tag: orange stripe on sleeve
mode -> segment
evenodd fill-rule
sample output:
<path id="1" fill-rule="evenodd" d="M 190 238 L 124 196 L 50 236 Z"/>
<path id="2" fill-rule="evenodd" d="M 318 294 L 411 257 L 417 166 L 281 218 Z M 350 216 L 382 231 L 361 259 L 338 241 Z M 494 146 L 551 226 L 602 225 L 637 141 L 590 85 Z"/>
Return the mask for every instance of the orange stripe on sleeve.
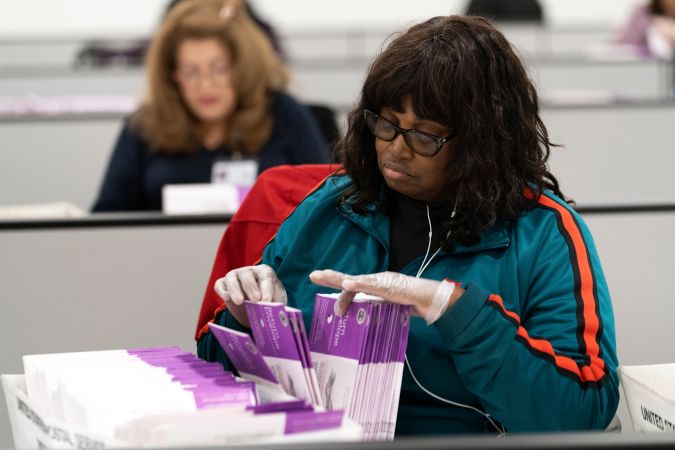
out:
<path id="1" fill-rule="evenodd" d="M 501 298 L 493 294 L 489 299 L 504 315 L 517 324 L 518 328 L 517 334 L 530 348 L 547 356 L 560 368 L 575 375 L 583 382 L 597 382 L 605 376 L 605 363 L 601 356 L 601 352 L 598 333 L 601 326 L 601 322 L 597 312 L 598 302 L 596 295 L 596 286 L 588 251 L 580 229 L 572 213 L 564 206 L 542 193 L 537 199 L 533 190 L 527 189 L 523 192 L 526 198 L 537 201 L 538 205 L 554 212 L 557 216 L 559 225 L 574 257 L 572 263 L 577 265 L 573 269 L 578 275 L 577 286 L 575 282 L 575 296 L 581 303 L 583 326 L 583 345 L 589 361 L 587 365 L 582 365 L 568 357 L 557 355 L 549 341 L 531 338 L 520 322 L 518 315 L 506 309 Z"/>
<path id="2" fill-rule="evenodd" d="M 526 329 L 521 325 L 520 318 L 517 314 L 506 309 L 500 296 L 491 294 L 488 301 L 497 306 L 501 313 L 516 322 L 517 326 L 517 335 L 532 349 L 547 356 L 557 367 L 576 376 L 581 382 L 599 382 L 605 375 L 604 368 L 604 362 L 600 360 L 603 364 L 599 365 L 592 360 L 589 365 L 581 366 L 575 361 L 569 357 L 558 355 L 549 341 L 542 339 L 537 339 L 530 337 Z"/>
<path id="3" fill-rule="evenodd" d="M 604 369 L 604 361 L 599 358 L 600 352 L 600 346 L 596 339 L 600 324 L 599 319 L 596 313 L 597 300 L 595 296 L 595 292 L 594 279 L 590 262 L 588 259 L 588 252 L 580 230 L 577 225 L 570 211 L 563 206 L 548 197 L 541 195 L 538 202 L 542 205 L 555 210 L 560 214 L 564 228 L 571 238 L 577 260 L 578 269 L 580 276 L 580 291 L 583 307 L 583 315 L 585 326 L 583 334 L 588 356 L 590 357 L 591 361 L 601 365 Z"/>

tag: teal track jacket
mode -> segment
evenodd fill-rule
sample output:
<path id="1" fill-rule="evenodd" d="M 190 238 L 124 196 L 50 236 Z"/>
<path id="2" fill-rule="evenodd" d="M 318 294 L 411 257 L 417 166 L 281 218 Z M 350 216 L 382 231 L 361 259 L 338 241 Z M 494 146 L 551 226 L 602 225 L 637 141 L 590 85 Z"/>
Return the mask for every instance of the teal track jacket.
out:
<path id="1" fill-rule="evenodd" d="M 438 280 L 447 278 L 461 283 L 467 292 L 435 323 L 428 327 L 420 317 L 412 319 L 407 356 L 414 375 L 425 388 L 441 398 L 481 409 L 502 424 L 509 432 L 604 429 L 616 413 L 619 397 L 613 314 L 608 290 L 592 238 L 581 218 L 560 199 L 547 192 L 538 199 L 538 206 L 514 220 L 485 232 L 477 245 L 455 247 L 454 251 L 438 253 L 421 277 Z M 388 269 L 389 218 L 374 207 L 370 215 L 358 215 L 347 205 L 337 206 L 337 199 L 351 181 L 347 175 L 330 177 L 301 203 L 280 227 L 276 236 L 265 248 L 262 262 L 274 268 L 287 291 L 290 305 L 301 309 L 309 327 L 315 294 L 331 290 L 312 284 L 307 275 L 315 269 L 332 269 L 351 274 L 379 273 Z M 406 367 L 404 374 L 396 435 L 495 432 L 482 414 L 438 400 L 421 390 Z M 414 277 L 422 262 L 422 255 L 400 271 Z M 212 353 L 213 340 L 202 340 L 200 354 Z M 219 320 L 233 327 L 238 325 L 226 312 Z"/>

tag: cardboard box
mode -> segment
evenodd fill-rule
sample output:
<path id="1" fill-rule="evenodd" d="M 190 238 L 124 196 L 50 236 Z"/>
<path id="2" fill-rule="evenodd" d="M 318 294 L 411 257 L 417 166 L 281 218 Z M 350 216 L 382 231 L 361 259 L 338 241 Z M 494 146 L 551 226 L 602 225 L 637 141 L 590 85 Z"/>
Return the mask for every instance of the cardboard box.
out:
<path id="1" fill-rule="evenodd" d="M 675 432 L 675 364 L 662 364 L 658 365 L 630 366 L 619 366 L 619 372 L 622 385 L 627 402 L 632 424 L 636 432 Z"/>
<path id="2" fill-rule="evenodd" d="M 36 409 L 26 396 L 25 375 L 1 375 L 1 379 L 5 394 L 15 448 L 52 448 L 56 449 L 142 447 L 205 446 L 220 446 L 230 444 L 257 443 L 286 443 L 342 441 L 359 441 L 362 434 L 361 427 L 345 418 L 336 424 L 334 415 L 327 411 L 326 416 L 276 413 L 260 415 L 232 415 L 232 410 L 226 408 L 205 410 L 187 414 L 176 414 L 146 417 L 128 423 L 121 431 L 121 437 L 117 439 L 101 436 L 52 420 Z M 322 430 L 306 432 L 302 430 L 324 426 Z"/>

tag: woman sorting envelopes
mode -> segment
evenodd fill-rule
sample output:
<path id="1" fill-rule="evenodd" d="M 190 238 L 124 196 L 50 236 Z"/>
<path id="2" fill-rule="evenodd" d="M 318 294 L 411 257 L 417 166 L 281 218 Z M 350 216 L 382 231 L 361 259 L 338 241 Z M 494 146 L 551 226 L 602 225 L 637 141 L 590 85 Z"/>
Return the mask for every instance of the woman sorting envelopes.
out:
<path id="1" fill-rule="evenodd" d="M 342 291 L 335 311 L 342 315 L 357 291 L 381 297 L 391 302 L 412 305 L 415 316 L 411 326 L 396 429 L 397 435 L 604 429 L 615 415 L 619 397 L 613 314 L 610 297 L 594 242 L 585 223 L 565 201 L 556 179 L 546 168 L 551 144 L 541 118 L 535 89 L 509 42 L 486 19 L 452 16 L 431 18 L 393 39 L 370 67 L 356 108 L 349 114 L 347 131 L 334 156 L 345 170 L 329 177 L 300 203 L 265 249 L 261 264 L 232 270 L 214 286 L 228 308 L 215 320 L 238 330 L 247 330 L 248 322 L 242 301 L 283 301 L 302 310 L 306 321 L 310 321 L 316 292 Z M 209 355 L 213 340 L 202 339 L 199 353 Z"/>

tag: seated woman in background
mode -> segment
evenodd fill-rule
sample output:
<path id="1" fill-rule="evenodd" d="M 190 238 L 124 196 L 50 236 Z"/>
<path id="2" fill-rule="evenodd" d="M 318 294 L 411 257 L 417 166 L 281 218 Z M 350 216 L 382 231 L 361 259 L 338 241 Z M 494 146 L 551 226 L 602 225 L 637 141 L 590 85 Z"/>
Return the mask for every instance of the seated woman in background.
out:
<path id="1" fill-rule="evenodd" d="M 675 0 L 650 0 L 646 5 L 642 5 L 635 8 L 627 23 L 619 30 L 614 40 L 618 44 L 633 46 L 636 50 L 645 55 L 667 59 L 672 58 L 675 45 Z"/>
<path id="2" fill-rule="evenodd" d="M 394 39 L 369 68 L 358 106 L 349 114 L 347 133 L 337 146 L 337 159 L 347 173 L 337 172 L 304 199 L 280 227 L 263 252 L 262 264 L 234 269 L 214 284 L 227 307 L 214 321 L 245 332 L 249 323 L 242 301 L 279 301 L 301 309 L 309 326 L 316 294 L 330 290 L 340 291 L 336 313 L 345 314 L 356 291 L 379 296 L 391 302 L 412 306 L 416 316 L 411 322 L 396 428 L 396 435 L 604 429 L 611 422 L 619 401 L 614 325 L 610 296 L 591 234 L 580 216 L 567 204 L 547 164 L 551 144 L 539 111 L 538 96 L 525 68 L 505 37 L 483 18 L 453 16 L 432 18 Z M 200 357 L 230 363 L 208 333 L 197 342 Z"/>
<path id="3" fill-rule="evenodd" d="M 185 0 L 172 9 L 151 44 L 147 60 L 148 92 L 143 105 L 124 126 L 112 155 L 94 211 L 161 210 L 161 188 L 167 184 L 190 183 L 206 183 L 211 181 L 213 163 L 221 159 L 248 158 L 258 163 L 258 174 L 269 167 L 284 164 L 323 163 L 328 161 L 328 147 L 317 125 L 307 110 L 283 91 L 288 81 L 288 73 L 268 39 L 239 6 L 218 0 Z"/>

